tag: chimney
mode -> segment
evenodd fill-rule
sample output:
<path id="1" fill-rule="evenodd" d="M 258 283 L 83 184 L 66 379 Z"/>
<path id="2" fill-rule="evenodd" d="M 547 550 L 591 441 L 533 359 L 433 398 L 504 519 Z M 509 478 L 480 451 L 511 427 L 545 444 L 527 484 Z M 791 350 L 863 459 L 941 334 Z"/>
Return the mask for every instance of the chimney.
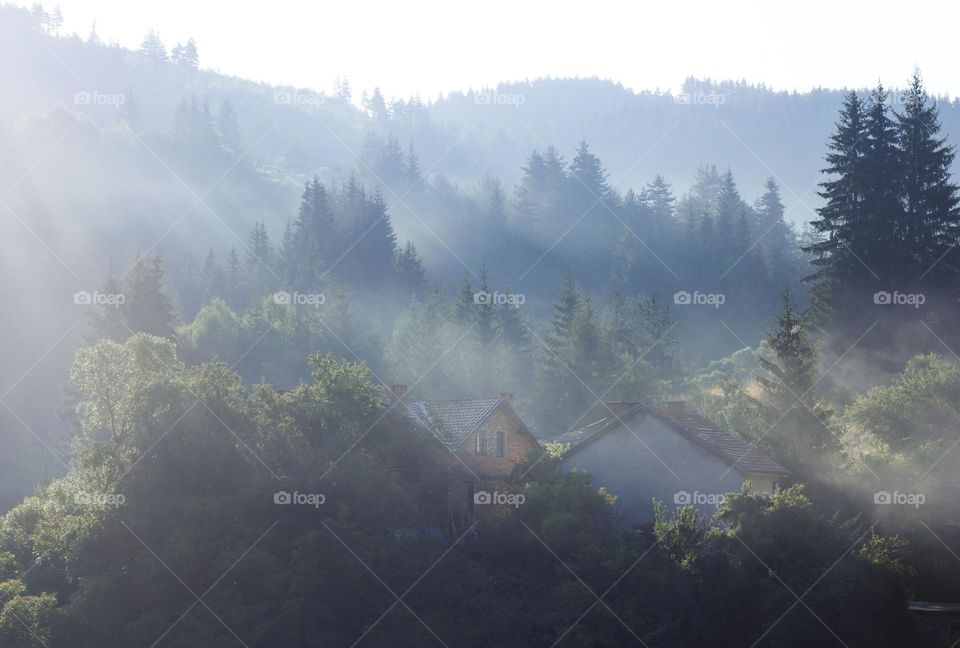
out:
<path id="1" fill-rule="evenodd" d="M 611 401 L 603 403 L 606 409 L 608 418 L 614 418 L 618 417 L 639 404 L 638 402 L 622 401 Z"/>
<path id="2" fill-rule="evenodd" d="M 390 390 L 395 398 L 400 401 L 404 401 L 407 395 L 408 390 L 408 386 L 405 384 L 395 384 L 390 386 Z"/>
<path id="3" fill-rule="evenodd" d="M 685 401 L 669 401 L 667 404 L 667 410 L 669 415 L 676 420 L 681 421 L 685 418 Z"/>
<path id="4" fill-rule="evenodd" d="M 500 392 L 500 398 L 507 401 L 512 407 L 514 403 L 514 394 L 511 392 Z"/>

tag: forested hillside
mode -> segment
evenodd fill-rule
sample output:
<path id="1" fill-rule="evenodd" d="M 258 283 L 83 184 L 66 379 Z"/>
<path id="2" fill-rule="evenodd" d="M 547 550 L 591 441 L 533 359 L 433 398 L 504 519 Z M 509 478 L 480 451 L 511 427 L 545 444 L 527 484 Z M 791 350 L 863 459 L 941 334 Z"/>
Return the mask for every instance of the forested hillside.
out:
<path id="1" fill-rule="evenodd" d="M 0 66 L 0 212 L 4 224 L 0 274 L 0 646 L 460 645 L 697 646 L 948 646 L 907 610 L 909 601 L 960 601 L 957 485 L 960 382 L 960 192 L 954 174 L 960 103 L 928 94 L 921 70 L 904 71 L 904 87 L 778 92 L 737 82 L 687 79 L 681 92 L 637 91 L 597 78 L 543 78 L 427 99 L 384 97 L 378 89 L 353 89 L 331 61 L 317 61 L 318 78 L 336 78 L 332 91 L 266 85 L 205 68 L 202 42 L 166 43 L 152 30 L 133 51 L 96 34 L 63 34 L 60 9 L 0 7 L 0 59 L 18 64 Z M 571 438 L 589 438 L 592 423 L 617 417 L 621 405 L 687 403 L 723 434 L 780 467 L 778 487 L 758 491 L 748 470 L 739 493 L 721 493 L 709 517 L 679 501 L 654 503 L 655 522 L 622 529 L 613 520 L 619 495 L 582 470 L 563 471 Z M 435 460 L 457 440 L 477 457 L 510 463 L 505 432 L 459 438 L 424 403 L 501 402 L 533 449 L 507 468 L 494 493 L 515 502 L 460 526 L 452 512 L 427 525 L 424 511 L 452 506 L 432 479 L 462 470 Z M 473 478 L 465 506 L 480 505 Z"/>

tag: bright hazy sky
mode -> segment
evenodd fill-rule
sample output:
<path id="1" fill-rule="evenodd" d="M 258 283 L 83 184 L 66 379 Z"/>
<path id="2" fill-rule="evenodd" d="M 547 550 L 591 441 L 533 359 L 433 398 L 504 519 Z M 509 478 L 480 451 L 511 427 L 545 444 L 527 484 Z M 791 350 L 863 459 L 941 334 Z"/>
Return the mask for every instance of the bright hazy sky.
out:
<path id="1" fill-rule="evenodd" d="M 915 65 L 920 66 L 930 91 L 960 96 L 960 41 L 956 36 L 960 7 L 955 1 L 902 0 L 898 2 L 827 0 L 689 2 L 674 0 L 565 2 L 561 1 L 493 0 L 462 2 L 433 0 L 357 1 L 272 0 L 268 2 L 209 0 L 165 0 L 161 3 L 132 0 L 59 0 L 67 29 L 86 36 L 94 20 L 101 38 L 135 48 L 150 27 L 158 30 L 167 47 L 193 36 L 198 44 L 202 65 L 250 79 L 330 90 L 336 77 L 347 76 L 356 93 L 379 85 L 388 98 L 418 93 L 424 100 L 449 91 L 544 76 L 598 76 L 615 80 L 633 89 L 677 89 L 687 75 L 762 82 L 774 88 L 804 90 L 813 87 L 867 87 L 881 80 L 888 85 L 903 85 Z M 45 0 L 48 11 L 57 0 Z"/>

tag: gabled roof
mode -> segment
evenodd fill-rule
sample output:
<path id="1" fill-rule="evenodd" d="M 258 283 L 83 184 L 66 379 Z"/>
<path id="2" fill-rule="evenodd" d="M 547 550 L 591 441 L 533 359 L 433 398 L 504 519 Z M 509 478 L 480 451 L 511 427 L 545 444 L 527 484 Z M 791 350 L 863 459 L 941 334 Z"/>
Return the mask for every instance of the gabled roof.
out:
<path id="1" fill-rule="evenodd" d="M 639 403 L 617 416 L 609 416 L 579 430 L 562 436 L 557 440 L 574 443 L 567 456 L 598 439 L 608 432 L 626 424 L 637 415 L 644 413 L 654 416 L 682 435 L 720 458 L 740 473 L 753 473 L 784 476 L 789 474 L 788 470 L 729 432 L 710 420 L 694 412 L 685 412 L 683 418 L 679 420 L 664 411 L 644 403 Z"/>
<path id="2" fill-rule="evenodd" d="M 456 451 L 506 400 L 503 397 L 429 401 L 425 400 L 396 402 L 395 396 L 387 395 L 388 406 L 393 406 L 393 410 L 414 424 L 428 431 L 451 451 Z"/>

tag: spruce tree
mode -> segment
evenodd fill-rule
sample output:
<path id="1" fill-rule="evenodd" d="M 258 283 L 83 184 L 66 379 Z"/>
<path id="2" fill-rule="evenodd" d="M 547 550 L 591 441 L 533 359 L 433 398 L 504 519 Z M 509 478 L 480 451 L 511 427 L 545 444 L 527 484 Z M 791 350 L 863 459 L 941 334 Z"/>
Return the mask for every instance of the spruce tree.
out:
<path id="1" fill-rule="evenodd" d="M 489 286 L 485 262 L 481 268 L 479 276 L 478 294 L 482 295 L 484 298 L 477 300 L 474 306 L 476 313 L 474 317 L 476 338 L 482 350 L 489 350 L 497 340 L 498 334 L 496 306 L 492 302 L 492 292 Z"/>
<path id="2" fill-rule="evenodd" d="M 413 189 L 420 188 L 423 178 L 421 169 L 419 159 L 415 151 L 413 142 L 411 139 L 404 165 L 404 174 L 407 187 Z"/>
<path id="3" fill-rule="evenodd" d="M 676 340 L 670 333 L 676 321 L 671 315 L 668 302 L 664 301 L 657 291 L 650 296 L 640 300 L 637 307 L 637 323 L 640 330 L 639 334 L 641 351 L 648 362 L 659 371 L 661 377 L 667 378 L 672 374 L 674 359 L 674 347 Z"/>
<path id="4" fill-rule="evenodd" d="M 802 317 L 788 290 L 782 293 L 782 309 L 776 317 L 776 326 L 763 338 L 771 355 L 758 358 L 763 374 L 756 378 L 762 389 L 761 401 L 769 430 L 760 433 L 767 433 L 769 443 L 779 456 L 794 467 L 808 465 L 814 457 L 836 445 L 836 431 L 828 421 L 833 412 L 821 399 L 817 389 L 818 354 L 806 330 Z"/>
<path id="5" fill-rule="evenodd" d="M 500 338 L 511 347 L 513 353 L 529 351 L 531 341 L 529 325 L 526 320 L 519 305 L 507 303 L 498 305 L 499 333 Z M 508 281 L 505 290 L 506 294 L 513 294 L 511 285 Z"/>
<path id="6" fill-rule="evenodd" d="M 143 332 L 172 339 L 175 337 L 176 318 L 172 304 L 163 290 L 163 265 L 161 257 L 157 255 L 149 259 L 139 257 L 130 272 L 123 290 L 125 301 L 121 308 L 126 327 L 132 332 Z"/>
<path id="7" fill-rule="evenodd" d="M 856 255 L 863 252 L 864 245 L 861 230 L 865 219 L 864 198 L 866 178 L 864 160 L 867 145 L 865 108 L 857 94 L 851 91 L 844 99 L 834 134 L 830 138 L 826 157 L 827 167 L 821 171 L 828 177 L 821 182 L 819 194 L 826 204 L 817 209 L 818 218 L 810 223 L 817 238 L 802 250 L 813 255 L 814 272 L 804 279 L 815 283 L 814 290 L 815 307 L 820 317 L 833 310 L 839 302 L 844 284 L 852 280 L 858 263 Z"/>
<path id="8" fill-rule="evenodd" d="M 236 156 L 242 154 L 239 126 L 236 113 L 233 108 L 232 104 L 228 99 L 224 99 L 221 104 L 217 118 L 217 131 L 222 145 Z"/>
<path id="9" fill-rule="evenodd" d="M 412 241 L 408 240 L 404 246 L 397 251 L 396 270 L 399 282 L 409 295 L 416 297 L 422 297 L 427 287 L 426 275 L 423 266 L 423 260 Z"/>
<path id="10" fill-rule="evenodd" d="M 274 262 L 272 247 L 264 222 L 257 222 L 254 226 L 248 237 L 244 260 L 244 290 L 247 302 L 252 305 L 258 304 L 261 299 L 270 292 L 275 283 L 274 271 L 271 266 Z"/>
<path id="11" fill-rule="evenodd" d="M 87 337 L 90 342 L 94 343 L 101 340 L 108 340 L 119 343 L 128 338 L 131 333 L 124 324 L 124 318 L 121 310 L 122 304 L 113 305 L 108 302 L 94 307 L 88 314 L 91 331 Z M 108 267 L 107 273 L 101 288 L 100 292 L 106 295 L 116 296 L 123 295 L 123 288 L 114 271 L 113 263 L 111 262 Z"/>
<path id="12" fill-rule="evenodd" d="M 918 278 L 923 278 L 937 290 L 950 286 L 958 271 L 958 262 L 950 252 L 960 241 L 960 212 L 957 186 L 951 181 L 950 171 L 955 155 L 954 148 L 946 144 L 946 138 L 939 136 L 941 127 L 936 104 L 927 97 L 919 71 L 915 71 L 908 89 L 903 114 L 896 114 L 904 203 L 903 238 L 911 250 L 913 267 Z"/>
<path id="13" fill-rule="evenodd" d="M 469 272 L 465 272 L 460 284 L 456 301 L 454 316 L 456 321 L 461 325 L 466 326 L 470 326 L 475 320 L 476 313 L 475 306 L 476 293 L 471 280 Z"/>
<path id="14" fill-rule="evenodd" d="M 864 178 L 863 208 L 866 218 L 861 222 L 859 235 L 863 236 L 863 243 L 855 247 L 862 265 L 857 270 L 862 285 L 876 278 L 894 288 L 902 286 L 909 276 L 909 251 L 904 244 L 906 233 L 903 226 L 902 181 L 900 171 L 897 132 L 887 104 L 888 94 L 881 84 L 871 94 L 865 119 L 866 143 L 863 160 Z"/>

